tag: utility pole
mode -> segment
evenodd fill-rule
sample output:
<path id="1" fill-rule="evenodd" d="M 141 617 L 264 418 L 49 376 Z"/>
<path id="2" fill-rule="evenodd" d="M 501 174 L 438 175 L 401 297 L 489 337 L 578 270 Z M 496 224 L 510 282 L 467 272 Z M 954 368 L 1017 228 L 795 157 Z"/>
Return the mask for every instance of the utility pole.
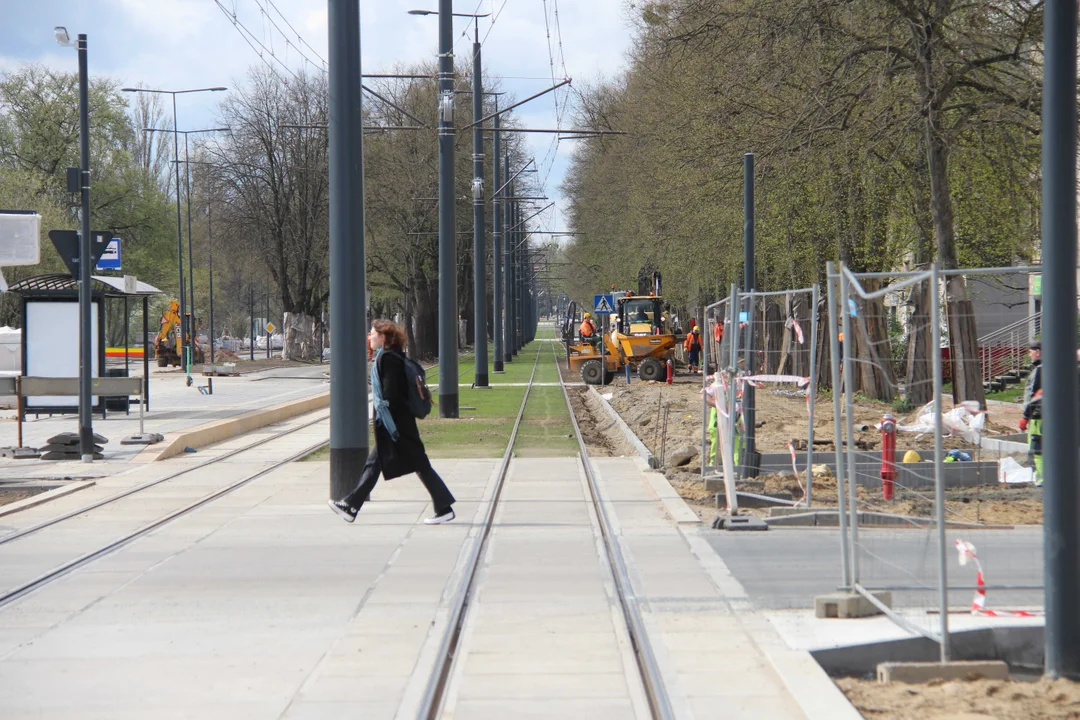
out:
<path id="1" fill-rule="evenodd" d="M 504 255 L 505 283 L 505 314 L 503 326 L 504 336 L 504 361 L 508 363 L 513 361 L 512 325 L 513 305 L 513 267 L 512 258 L 513 236 L 509 229 L 512 224 L 512 201 L 506 200 L 503 204 L 503 222 L 505 250 Z M 511 177 L 509 151 L 503 159 L 504 163 L 505 176 L 507 180 Z M 506 190 L 509 198 L 514 196 L 514 184 L 510 182 Z"/>
<path id="2" fill-rule="evenodd" d="M 87 35 L 80 33 L 77 37 L 79 83 L 80 199 L 80 215 L 79 312 L 80 324 L 79 423 L 80 454 L 82 462 L 93 462 L 95 449 L 92 415 L 91 379 L 93 370 L 92 360 L 91 313 L 92 298 L 91 291 L 92 254 L 91 250 L 89 121 Z"/>
<path id="3" fill-rule="evenodd" d="M 454 179 L 454 116 L 452 0 L 439 0 L 439 56 L 438 60 L 439 80 L 438 132 L 439 146 L 439 309 L 439 417 L 444 418 L 459 418 L 458 366 L 457 295 Z"/>
<path id="4" fill-rule="evenodd" d="M 210 363 L 214 364 L 215 325 L 214 320 L 213 274 L 213 251 L 211 202 L 207 203 L 207 240 L 209 267 L 209 319 Z"/>
<path id="5" fill-rule="evenodd" d="M 745 153 L 744 158 L 744 286 L 748 294 L 756 290 L 755 274 L 755 242 L 754 153 Z M 754 388 L 747 384 L 743 388 L 743 412 L 746 429 L 746 444 L 743 477 L 756 477 L 755 408 Z M 754 322 L 753 295 L 747 295 L 747 340 L 744 353 L 747 373 L 753 374 Z"/>
<path id="6" fill-rule="evenodd" d="M 1077 253 L 1076 196 L 1077 109 L 1076 104 L 1077 5 L 1074 0 L 1047 0 L 1044 13 L 1044 74 L 1042 168 L 1043 323 L 1051 332 L 1043 332 L 1043 387 L 1051 389 L 1044 396 L 1044 556 L 1046 624 L 1045 629 L 1045 670 L 1047 677 L 1080 680 L 1080 615 L 1076 611 L 1076 600 L 1080 587 L 1080 489 L 1077 485 L 1080 413 L 1076 364 L 1077 291 L 1076 274 Z"/>
<path id="7" fill-rule="evenodd" d="M 368 416 L 364 235 L 361 58 L 359 0 L 328 0 L 329 52 L 330 244 L 330 319 L 333 357 L 331 363 L 330 498 L 342 498 L 356 487 L 368 454 Z"/>
<path id="8" fill-rule="evenodd" d="M 504 328 L 503 272 L 503 216 L 502 199 L 501 150 L 500 115 L 496 114 L 493 120 L 494 131 L 493 138 L 493 182 L 494 186 L 493 205 L 493 338 L 494 373 L 504 373 Z"/>
<path id="9" fill-rule="evenodd" d="M 488 387 L 488 358 L 486 324 L 485 230 L 484 189 L 483 185 L 484 169 L 482 126 L 476 123 L 473 128 L 473 203 L 474 229 L 474 345 L 475 362 L 474 387 Z M 483 117 L 481 48 L 478 31 L 478 18 L 474 19 L 475 35 L 473 46 L 473 76 L 472 80 L 473 122 Z"/>

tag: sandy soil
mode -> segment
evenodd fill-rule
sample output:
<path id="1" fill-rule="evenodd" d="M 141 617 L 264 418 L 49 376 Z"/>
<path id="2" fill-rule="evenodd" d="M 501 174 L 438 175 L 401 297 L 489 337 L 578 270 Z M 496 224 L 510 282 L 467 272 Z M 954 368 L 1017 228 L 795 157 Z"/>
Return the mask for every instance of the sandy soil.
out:
<path id="1" fill-rule="evenodd" d="M 1039 680 L 1034 682 L 986 680 L 959 681 L 921 685 L 892 684 L 882 685 L 873 680 L 842 678 L 835 682 L 864 717 L 885 720 L 1075 720 L 1080 719 L 1080 684 L 1066 680 Z"/>
<path id="2" fill-rule="evenodd" d="M 30 497 L 45 491 L 40 489 L 29 490 L 17 489 L 0 489 L 0 506 L 10 504 Z"/>

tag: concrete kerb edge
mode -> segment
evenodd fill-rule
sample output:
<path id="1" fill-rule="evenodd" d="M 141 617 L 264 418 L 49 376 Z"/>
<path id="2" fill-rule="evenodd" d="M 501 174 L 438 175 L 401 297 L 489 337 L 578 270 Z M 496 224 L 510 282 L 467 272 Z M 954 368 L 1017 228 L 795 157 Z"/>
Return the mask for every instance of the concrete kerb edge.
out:
<path id="1" fill-rule="evenodd" d="M 678 493 L 664 474 L 652 470 L 644 459 L 635 458 L 636 463 L 647 481 L 662 503 L 670 517 L 678 524 L 701 524 L 702 520 L 698 515 Z"/>
<path id="2" fill-rule="evenodd" d="M 211 422 L 182 432 L 166 434 L 164 443 L 159 446 L 149 446 L 135 457 L 135 462 L 149 462 L 163 460 L 181 454 L 185 447 L 199 448 L 223 441 L 266 426 L 317 410 L 329 407 L 331 394 L 327 391 L 308 397 L 290 401 L 252 411 L 233 418 Z"/>
<path id="3" fill-rule="evenodd" d="M 652 462 L 653 454 L 629 427 L 614 408 L 610 404 L 597 390 L 595 386 L 589 386 L 589 391 L 595 395 L 612 419 L 624 434 L 626 438 L 635 449 L 640 457 L 647 463 Z"/>
<path id="4" fill-rule="evenodd" d="M 0 517 L 8 515 L 58 498 L 63 496 L 95 485 L 97 481 L 91 480 L 69 483 L 59 487 L 4 506 L 0 510 Z"/>
<path id="5" fill-rule="evenodd" d="M 767 618 L 752 607 L 743 587 L 732 574 L 718 553 L 703 537 L 701 528 L 688 532 L 687 528 L 679 527 L 679 531 L 710 578 L 725 597 L 746 633 L 761 651 L 808 720 L 861 720 L 862 716 L 808 651 L 790 649 Z"/>

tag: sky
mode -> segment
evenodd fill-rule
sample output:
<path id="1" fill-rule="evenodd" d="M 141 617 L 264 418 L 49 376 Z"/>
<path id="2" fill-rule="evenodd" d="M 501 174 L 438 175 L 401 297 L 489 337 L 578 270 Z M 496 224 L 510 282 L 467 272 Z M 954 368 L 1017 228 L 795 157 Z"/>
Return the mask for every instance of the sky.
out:
<path id="1" fill-rule="evenodd" d="M 90 76 L 108 75 L 124 86 L 140 84 L 150 88 L 181 89 L 224 85 L 235 88 L 250 66 L 267 62 L 284 76 L 283 64 L 296 69 L 306 64 L 297 49 L 317 64 L 327 57 L 327 4 L 325 0 L 0 0 L 4 16 L 0 26 L 0 71 L 17 68 L 21 63 L 40 62 L 56 69 L 77 71 L 75 51 L 56 45 L 52 27 L 63 24 L 72 36 L 87 33 Z M 568 76 L 580 85 L 621 73 L 632 34 L 627 14 L 627 0 L 455 0 L 455 13 L 491 13 L 479 21 L 485 73 L 504 78 L 502 88 L 523 99 Z M 410 9 L 437 9 L 437 0 L 360 0 L 362 67 L 364 73 L 392 72 L 395 65 L 436 60 L 438 21 L 435 16 L 420 17 L 407 14 Z M 558 192 L 573 148 L 573 141 L 553 142 L 554 135 L 525 135 L 539 166 L 546 193 L 557 205 L 539 218 L 547 230 L 565 230 L 565 201 Z M 516 111 L 523 127 L 573 127 L 572 113 L 564 110 L 573 93 L 568 89 L 539 98 Z M 218 93 L 183 95 L 178 101 L 178 126 L 183 130 L 213 126 Z M 471 64 L 472 20 L 455 18 L 456 70 L 467 70 Z"/>

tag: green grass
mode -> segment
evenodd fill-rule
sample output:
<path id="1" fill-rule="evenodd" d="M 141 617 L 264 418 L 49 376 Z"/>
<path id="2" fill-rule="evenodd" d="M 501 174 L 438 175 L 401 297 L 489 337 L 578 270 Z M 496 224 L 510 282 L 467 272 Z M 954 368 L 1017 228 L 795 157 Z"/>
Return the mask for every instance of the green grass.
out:
<path id="1" fill-rule="evenodd" d="M 561 387 L 533 387 L 529 397 L 515 446 L 515 452 L 520 455 L 534 457 L 555 457 L 572 456 L 577 452 L 578 448 L 569 414 Z"/>
<path id="2" fill-rule="evenodd" d="M 1011 402 L 1018 403 L 1022 400 L 1024 391 L 1024 384 L 1020 384 L 1012 385 L 1001 391 L 988 393 L 986 395 L 986 399 L 1005 402 Z"/>
<path id="3" fill-rule="evenodd" d="M 524 387 L 496 387 L 484 390 L 459 388 L 459 419 L 440 419 L 436 408 L 429 417 L 419 422 L 421 436 L 430 455 L 434 457 L 500 457 L 505 450 L 524 392 Z M 433 397 L 438 401 L 438 392 L 433 387 Z"/>

